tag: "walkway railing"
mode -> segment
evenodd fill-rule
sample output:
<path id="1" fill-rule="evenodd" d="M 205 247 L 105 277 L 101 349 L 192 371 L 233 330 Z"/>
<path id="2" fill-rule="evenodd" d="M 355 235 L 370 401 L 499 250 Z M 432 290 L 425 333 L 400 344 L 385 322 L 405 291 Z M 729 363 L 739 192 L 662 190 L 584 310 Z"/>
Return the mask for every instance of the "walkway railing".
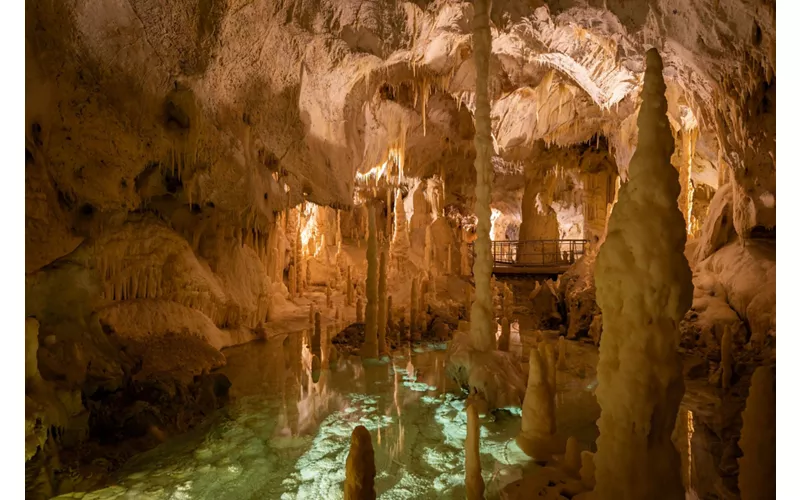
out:
<path id="1" fill-rule="evenodd" d="M 559 240 L 495 241 L 491 242 L 491 250 L 495 268 L 512 266 L 528 268 L 545 267 L 552 268 L 567 267 L 580 258 L 585 253 L 589 240 L 577 239 L 561 239 Z M 472 252 L 474 258 L 474 244 L 470 244 Z"/>

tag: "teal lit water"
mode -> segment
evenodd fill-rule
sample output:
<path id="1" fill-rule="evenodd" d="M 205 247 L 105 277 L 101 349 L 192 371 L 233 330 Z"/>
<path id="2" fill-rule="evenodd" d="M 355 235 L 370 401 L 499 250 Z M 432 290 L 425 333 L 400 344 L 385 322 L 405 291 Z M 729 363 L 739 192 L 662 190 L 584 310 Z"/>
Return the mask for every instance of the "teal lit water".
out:
<path id="1" fill-rule="evenodd" d="M 383 360 L 366 362 L 355 356 L 337 356 L 326 341 L 320 359 L 311 355 L 301 334 L 293 334 L 227 349 L 228 366 L 224 370 L 232 382 L 231 403 L 196 430 L 170 440 L 127 463 L 113 478 L 114 486 L 92 492 L 63 495 L 59 498 L 110 499 L 334 499 L 341 498 L 351 431 L 358 425 L 365 425 L 372 435 L 377 473 L 376 490 L 380 499 L 464 498 L 464 441 L 467 433 L 463 393 L 449 383 L 445 374 L 445 344 L 425 344 Z M 500 487 L 521 477 L 523 470 L 533 466 L 513 441 L 520 427 L 519 407 L 496 413 L 493 421 L 485 421 L 481 431 L 481 462 L 488 498 L 496 497 Z M 558 418 L 560 435 L 574 435 L 588 449 L 596 437 L 595 421 L 599 413 L 592 391 L 592 379 L 578 366 L 576 372 L 559 372 Z M 594 367 L 597 353 L 576 353 L 575 365 Z M 515 350 L 524 346 L 515 331 Z"/>

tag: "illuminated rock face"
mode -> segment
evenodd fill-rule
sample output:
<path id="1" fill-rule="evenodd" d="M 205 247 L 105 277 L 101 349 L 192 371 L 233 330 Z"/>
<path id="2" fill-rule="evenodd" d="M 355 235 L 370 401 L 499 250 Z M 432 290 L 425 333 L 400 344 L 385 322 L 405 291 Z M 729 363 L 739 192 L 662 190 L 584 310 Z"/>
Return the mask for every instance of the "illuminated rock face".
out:
<path id="1" fill-rule="evenodd" d="M 683 498 L 679 456 L 670 438 L 683 392 L 681 365 L 677 350 L 679 340 L 678 323 L 691 305 L 692 293 L 691 272 L 683 253 L 686 240 L 685 221 L 677 205 L 680 188 L 677 171 L 670 164 L 674 143 L 666 113 L 667 104 L 660 55 L 653 48 L 648 53 L 641 109 L 638 118 L 639 133 L 638 144 L 630 165 L 628 182 L 621 187 L 618 201 L 610 218 L 607 236 L 597 256 L 595 275 L 598 304 L 602 310 L 603 330 L 598 368 L 597 400 L 602 410 L 598 425 L 600 431 L 594 463 L 596 467 L 596 494 L 599 499 Z"/>
<path id="2" fill-rule="evenodd" d="M 374 452 L 369 431 L 363 426 L 359 425 L 354 430 L 351 436 L 350 450 L 347 457 L 344 487 L 344 500 L 374 500 L 376 496 L 374 485 L 376 471 L 374 459 Z"/>

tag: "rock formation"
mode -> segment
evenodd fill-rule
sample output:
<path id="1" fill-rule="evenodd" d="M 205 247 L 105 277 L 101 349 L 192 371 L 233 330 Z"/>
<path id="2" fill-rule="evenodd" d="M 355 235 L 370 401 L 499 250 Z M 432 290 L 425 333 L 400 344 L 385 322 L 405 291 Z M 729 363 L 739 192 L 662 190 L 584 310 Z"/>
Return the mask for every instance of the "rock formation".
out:
<path id="1" fill-rule="evenodd" d="M 384 249 L 380 254 L 378 289 L 378 310 L 377 314 L 378 342 L 378 351 L 381 355 L 387 352 L 386 344 L 387 322 L 387 313 L 390 302 L 387 305 L 387 256 Z"/>
<path id="2" fill-rule="evenodd" d="M 501 321 L 501 333 L 500 337 L 498 341 L 498 350 L 508 352 L 509 348 L 510 338 L 510 326 L 509 321 L 507 317 L 503 317 Z"/>
<path id="3" fill-rule="evenodd" d="M 477 409 L 475 405 L 469 405 L 467 408 L 467 436 L 465 444 L 465 448 L 466 488 L 468 500 L 482 500 L 484 497 L 484 482 L 481 474 L 480 453 L 480 421 Z"/>
<path id="4" fill-rule="evenodd" d="M 555 412 L 555 394 L 554 387 L 550 385 L 548 364 L 537 349 L 531 349 L 530 356 L 528 383 L 522 408 L 522 425 L 521 430 L 516 439 L 517 445 L 529 456 L 538 461 L 547 461 L 557 449 L 555 438 L 556 427 Z"/>
<path id="5" fill-rule="evenodd" d="M 682 370 L 677 350 L 679 340 L 678 323 L 691 305 L 692 293 L 691 272 L 683 253 L 686 240 L 685 222 L 676 202 L 680 191 L 677 173 L 670 163 L 674 143 L 667 118 L 661 58 L 655 48 L 648 52 L 641 109 L 638 117 L 639 135 L 638 144 L 629 168 L 629 180 L 619 190 L 619 200 L 610 217 L 607 236 L 597 256 L 595 275 L 598 303 L 603 313 L 603 337 L 600 347 L 597 398 L 602 411 L 598 424 L 600 432 L 595 459 L 597 485 L 595 491 L 599 498 L 683 498 L 679 456 L 670 438 L 683 392 Z"/>
<path id="6" fill-rule="evenodd" d="M 369 205 L 368 224 L 367 259 L 367 269 L 366 292 L 367 297 L 366 310 L 365 340 L 361 350 L 361 357 L 373 358 L 378 356 L 378 325 L 379 291 L 379 269 L 377 242 L 377 228 L 375 214 L 375 205 Z"/>
<path id="7" fill-rule="evenodd" d="M 370 433 L 364 426 L 359 425 L 354 430 L 351 436 L 350 447 L 346 463 L 344 490 L 344 500 L 375 500 L 376 496 L 374 485 L 376 471 L 375 467 L 374 452 Z"/>

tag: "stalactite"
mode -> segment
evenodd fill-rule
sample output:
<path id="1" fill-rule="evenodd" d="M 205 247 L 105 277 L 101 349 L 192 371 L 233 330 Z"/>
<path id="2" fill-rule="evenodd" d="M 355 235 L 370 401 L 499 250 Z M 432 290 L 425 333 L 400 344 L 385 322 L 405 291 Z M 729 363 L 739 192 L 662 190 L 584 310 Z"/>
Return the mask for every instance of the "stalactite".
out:
<path id="1" fill-rule="evenodd" d="M 679 455 L 671 439 L 679 406 L 684 390 L 680 359 L 677 351 L 680 335 L 677 325 L 692 304 L 692 276 L 684 252 L 686 240 L 685 221 L 676 203 L 680 190 L 677 172 L 670 163 L 674 143 L 668 118 L 661 58 L 654 48 L 647 52 L 642 102 L 638 118 L 639 136 L 637 148 L 630 163 L 628 181 L 620 188 L 619 199 L 610 217 L 607 235 L 596 259 L 595 276 L 597 302 L 602 311 L 603 330 L 598 367 L 597 399 L 601 409 L 598 425 L 600 431 L 594 463 L 596 467 L 596 495 L 600 500 L 639 498 L 683 499 Z"/>
<path id="2" fill-rule="evenodd" d="M 377 357 L 378 351 L 378 341 L 377 336 L 378 324 L 378 267 L 379 267 L 377 251 L 377 229 L 374 204 L 370 204 L 368 215 L 367 267 L 366 292 L 367 299 L 366 310 L 366 327 L 365 340 L 361 352 L 363 357 Z"/>
<path id="3" fill-rule="evenodd" d="M 311 349 L 312 353 L 319 353 L 321 348 L 321 337 L 322 333 L 321 324 L 321 315 L 318 310 L 315 314 L 314 328 L 311 340 Z"/>
<path id="4" fill-rule="evenodd" d="M 481 472 L 480 457 L 480 420 L 476 406 L 471 404 L 467 408 L 467 436 L 465 444 L 465 459 L 467 500 L 482 500 L 484 497 L 484 489 L 485 487 Z"/>
<path id="5" fill-rule="evenodd" d="M 387 317 L 387 271 L 386 252 L 384 249 L 380 254 L 378 290 L 378 301 L 377 324 L 378 344 L 378 353 L 382 355 L 387 352 L 386 345 Z"/>

